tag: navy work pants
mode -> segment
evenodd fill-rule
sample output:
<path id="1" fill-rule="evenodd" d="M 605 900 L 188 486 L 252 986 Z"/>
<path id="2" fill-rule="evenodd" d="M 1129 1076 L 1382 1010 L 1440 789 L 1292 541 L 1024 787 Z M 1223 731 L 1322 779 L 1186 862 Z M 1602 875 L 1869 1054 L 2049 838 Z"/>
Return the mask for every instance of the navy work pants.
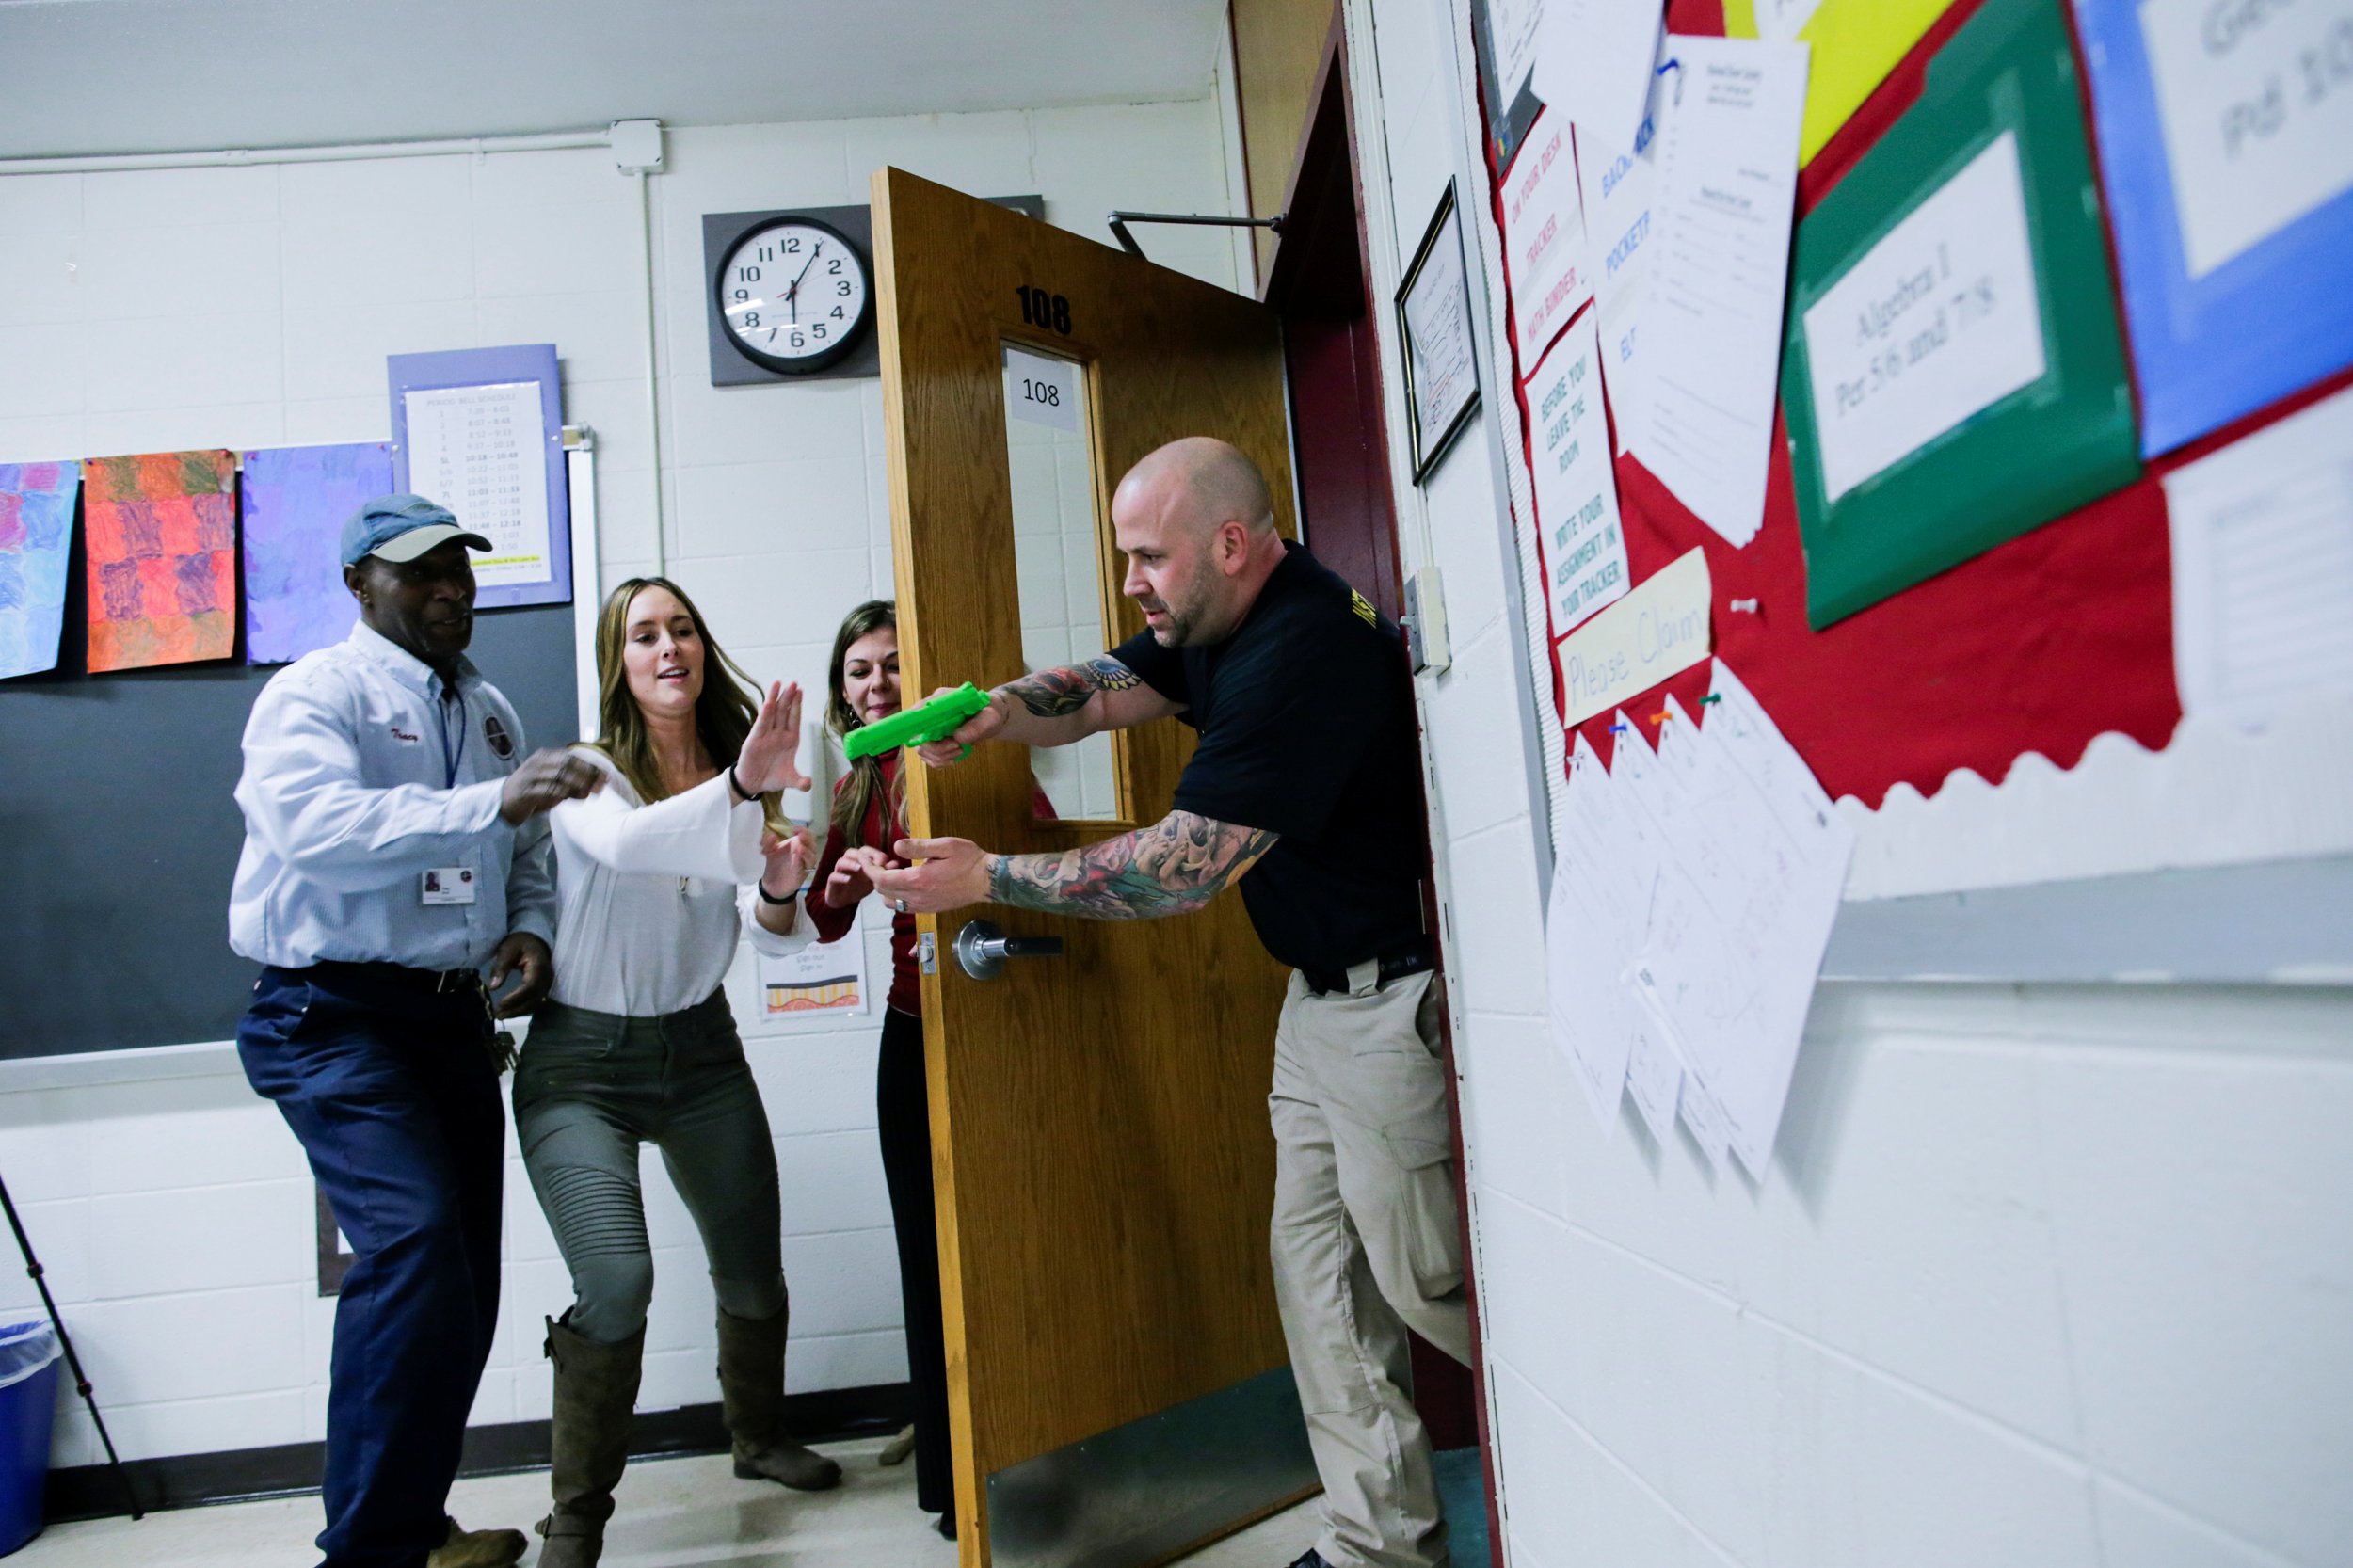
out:
<path id="1" fill-rule="evenodd" d="M 482 991 L 462 982 L 436 990 L 432 976 L 387 966 L 328 964 L 303 969 L 264 968 L 238 1035 L 239 1055 L 251 1086 L 277 1104 L 302 1146 L 356 1257 L 342 1284 L 335 1320 L 323 1490 L 327 1527 L 317 1539 L 327 1568 L 418 1568 L 447 1535 L 446 1496 L 456 1473 L 463 1432 L 497 1325 L 504 1119 L 489 1048 L 492 1027 Z"/>

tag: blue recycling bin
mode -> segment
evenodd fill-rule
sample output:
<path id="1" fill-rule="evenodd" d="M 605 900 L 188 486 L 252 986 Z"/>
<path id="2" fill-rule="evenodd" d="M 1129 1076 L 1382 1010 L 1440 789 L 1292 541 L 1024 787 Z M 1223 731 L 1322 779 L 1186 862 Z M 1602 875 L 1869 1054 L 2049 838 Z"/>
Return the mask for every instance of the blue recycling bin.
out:
<path id="1" fill-rule="evenodd" d="M 40 1533 L 42 1527 L 45 1482 L 50 1460 L 59 1348 L 56 1332 L 46 1320 L 0 1327 L 0 1556 L 12 1554 Z"/>

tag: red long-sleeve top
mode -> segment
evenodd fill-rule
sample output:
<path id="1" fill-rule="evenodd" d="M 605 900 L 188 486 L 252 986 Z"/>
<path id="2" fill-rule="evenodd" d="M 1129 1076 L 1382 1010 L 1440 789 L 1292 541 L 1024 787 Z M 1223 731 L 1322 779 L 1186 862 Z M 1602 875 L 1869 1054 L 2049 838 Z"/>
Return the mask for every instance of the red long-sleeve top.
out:
<path id="1" fill-rule="evenodd" d="M 857 920 L 857 904 L 835 909 L 824 902 L 823 892 L 836 864 L 850 846 L 869 847 L 890 853 L 904 832 L 891 807 L 901 756 L 896 750 L 881 760 L 886 787 L 876 793 L 854 837 L 838 826 L 831 828 L 804 901 L 821 941 L 835 941 L 852 929 Z M 915 958 L 915 916 L 894 912 L 891 923 L 891 981 L 887 999 L 888 1006 L 913 1016 L 921 1016 L 920 992 Z M 834 786 L 837 796 L 848 780 L 846 776 Z"/>

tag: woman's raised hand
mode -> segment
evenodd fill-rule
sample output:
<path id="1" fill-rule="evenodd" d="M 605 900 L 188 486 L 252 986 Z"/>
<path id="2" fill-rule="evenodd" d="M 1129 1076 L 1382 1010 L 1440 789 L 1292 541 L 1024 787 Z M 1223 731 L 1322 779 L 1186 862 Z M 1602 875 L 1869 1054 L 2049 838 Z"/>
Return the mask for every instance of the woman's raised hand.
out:
<path id="1" fill-rule="evenodd" d="M 812 782 L 797 764 L 804 699 L 799 684 L 771 683 L 738 756 L 737 772 L 744 787 L 756 794 L 783 789 L 808 790 Z"/>

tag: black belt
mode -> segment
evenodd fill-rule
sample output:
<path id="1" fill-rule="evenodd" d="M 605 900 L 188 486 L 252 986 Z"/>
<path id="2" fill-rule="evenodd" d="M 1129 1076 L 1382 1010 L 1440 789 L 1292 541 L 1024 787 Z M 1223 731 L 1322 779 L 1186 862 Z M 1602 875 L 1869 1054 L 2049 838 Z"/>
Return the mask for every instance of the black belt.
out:
<path id="1" fill-rule="evenodd" d="M 388 962 L 365 962 L 320 960 L 311 968 L 329 975 L 344 975 L 356 979 L 439 994 L 452 992 L 481 992 L 486 984 L 478 969 L 461 968 L 440 971 L 411 968 Z"/>
<path id="2" fill-rule="evenodd" d="M 1435 968 L 1436 960 L 1435 945 L 1425 938 L 1414 947 L 1381 958 L 1379 962 L 1377 988 L 1384 988 L 1393 981 Z M 1322 970 L 1303 967 L 1298 971 L 1311 993 L 1319 996 L 1335 992 L 1349 992 L 1352 988 L 1347 970 Z"/>

